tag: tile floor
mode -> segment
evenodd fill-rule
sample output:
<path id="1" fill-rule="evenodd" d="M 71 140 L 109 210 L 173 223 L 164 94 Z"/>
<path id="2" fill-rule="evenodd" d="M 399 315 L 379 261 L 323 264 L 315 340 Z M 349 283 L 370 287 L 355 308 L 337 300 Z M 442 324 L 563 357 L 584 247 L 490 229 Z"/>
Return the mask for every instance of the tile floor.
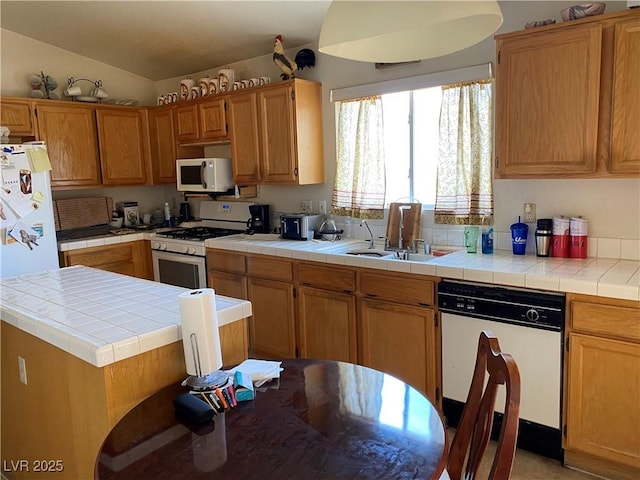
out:
<path id="1" fill-rule="evenodd" d="M 599 478 L 588 474 L 563 467 L 559 461 L 537 455 L 525 450 L 517 450 L 510 478 L 510 480 L 595 480 Z M 487 479 L 493 458 L 496 442 L 491 441 L 483 458 L 483 462 L 478 473 L 477 478 L 482 479 Z M 455 430 L 450 428 L 447 433 L 450 440 L 454 437 Z"/>

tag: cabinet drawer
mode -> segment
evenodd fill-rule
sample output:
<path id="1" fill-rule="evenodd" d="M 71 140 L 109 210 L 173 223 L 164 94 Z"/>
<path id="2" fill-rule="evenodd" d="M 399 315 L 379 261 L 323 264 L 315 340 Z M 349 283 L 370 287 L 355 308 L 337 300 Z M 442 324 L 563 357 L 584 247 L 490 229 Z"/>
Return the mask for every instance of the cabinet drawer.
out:
<path id="1" fill-rule="evenodd" d="M 430 305 L 434 305 L 434 282 L 430 280 L 411 278 L 407 277 L 393 276 L 389 274 L 377 274 L 364 272 L 361 274 L 360 287 L 361 294 L 371 297 L 375 297 L 405 304 Z"/>
<path id="2" fill-rule="evenodd" d="M 573 329 L 592 333 L 622 337 L 628 340 L 636 341 L 640 341 L 640 308 L 627 307 L 577 301 L 572 303 L 572 310 L 571 321 Z"/>
<path id="3" fill-rule="evenodd" d="M 249 276 L 253 277 L 291 282 L 293 280 L 292 267 L 291 261 L 287 260 L 283 260 L 261 257 L 251 257 L 247 257 L 247 272 Z"/>
<path id="4" fill-rule="evenodd" d="M 297 279 L 300 284 L 312 286 L 324 289 L 345 292 L 355 292 L 355 272 L 350 270 L 309 264 L 307 263 L 298 263 L 297 268 Z"/>
<path id="5" fill-rule="evenodd" d="M 207 262 L 207 269 L 213 271 L 218 271 L 241 274 L 245 274 L 246 270 L 245 263 L 245 256 L 243 255 L 225 251 L 219 251 L 207 250 L 206 256 Z"/>
<path id="6" fill-rule="evenodd" d="M 130 264 L 134 259 L 134 251 L 133 253 L 134 242 L 111 246 L 106 246 L 92 247 L 80 250 L 76 252 L 66 252 L 65 257 L 65 266 L 79 265 L 92 266 L 94 267 L 125 262 Z M 109 270 L 115 272 L 113 265 Z"/>

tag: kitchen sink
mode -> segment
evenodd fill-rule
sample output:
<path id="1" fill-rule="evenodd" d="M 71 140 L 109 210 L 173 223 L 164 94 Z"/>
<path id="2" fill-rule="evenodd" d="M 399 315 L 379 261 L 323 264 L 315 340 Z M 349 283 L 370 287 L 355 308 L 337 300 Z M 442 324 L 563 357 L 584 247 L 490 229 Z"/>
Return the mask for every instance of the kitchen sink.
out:
<path id="1" fill-rule="evenodd" d="M 346 255 L 362 256 L 376 258 L 389 258 L 394 256 L 394 252 L 382 250 L 372 249 L 360 249 L 356 250 L 346 251 Z"/>

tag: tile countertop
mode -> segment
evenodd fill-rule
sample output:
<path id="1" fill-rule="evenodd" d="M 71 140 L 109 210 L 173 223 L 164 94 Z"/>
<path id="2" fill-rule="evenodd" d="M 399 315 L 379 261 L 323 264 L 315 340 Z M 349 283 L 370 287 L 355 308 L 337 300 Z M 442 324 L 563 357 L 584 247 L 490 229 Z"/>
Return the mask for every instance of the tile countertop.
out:
<path id="1" fill-rule="evenodd" d="M 491 255 L 470 254 L 463 250 L 425 261 L 418 262 L 347 255 L 348 250 L 367 248 L 367 243 L 360 240 L 342 240 L 337 242 L 281 240 L 277 235 L 265 234 L 261 235 L 237 235 L 207 240 L 204 244 L 209 248 L 214 248 L 284 257 L 340 265 L 345 265 L 434 276 L 444 278 L 535 289 L 592 295 L 619 299 L 640 300 L 640 261 L 598 258 L 576 259 L 548 257 L 544 258 L 533 255 L 517 256 L 508 251 L 498 250 Z"/>
<path id="2" fill-rule="evenodd" d="M 101 367 L 177 341 L 181 340 L 179 305 L 177 297 L 187 289 L 81 266 L 74 266 L 4 279 L 0 280 L 0 315 L 2 320 L 55 346 L 97 367 Z M 251 302 L 216 295 L 216 305 L 220 326 L 251 316 Z"/>

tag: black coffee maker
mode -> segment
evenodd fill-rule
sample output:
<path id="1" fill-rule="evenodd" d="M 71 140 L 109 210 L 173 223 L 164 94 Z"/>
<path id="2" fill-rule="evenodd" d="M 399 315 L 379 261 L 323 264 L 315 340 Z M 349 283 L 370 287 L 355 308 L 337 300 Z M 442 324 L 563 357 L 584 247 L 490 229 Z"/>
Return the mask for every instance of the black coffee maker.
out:
<path id="1" fill-rule="evenodd" d="M 249 209 L 251 217 L 247 222 L 247 234 L 260 233 L 270 233 L 270 228 L 269 205 L 263 204 L 259 204 L 255 205 L 250 205 Z"/>

